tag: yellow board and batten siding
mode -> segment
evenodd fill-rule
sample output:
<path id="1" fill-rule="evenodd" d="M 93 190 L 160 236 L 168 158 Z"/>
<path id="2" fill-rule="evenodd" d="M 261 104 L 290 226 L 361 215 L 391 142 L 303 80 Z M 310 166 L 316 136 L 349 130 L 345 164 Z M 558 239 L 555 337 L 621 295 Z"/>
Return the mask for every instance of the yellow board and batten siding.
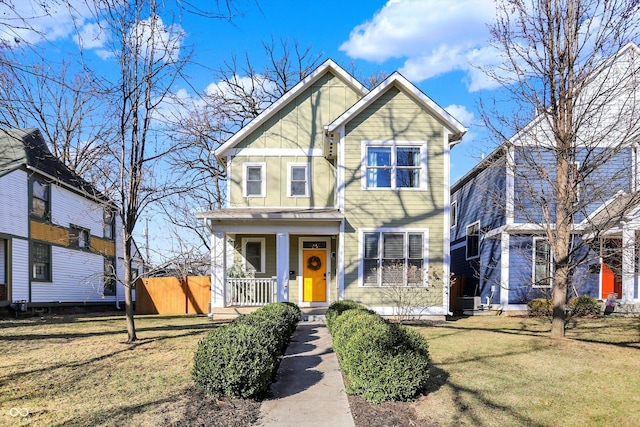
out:
<path id="1" fill-rule="evenodd" d="M 304 155 L 284 156 L 251 156 L 236 155 L 229 166 L 230 200 L 229 206 L 234 207 L 250 206 L 319 207 L 334 205 L 335 174 L 333 165 L 323 157 L 309 157 Z M 332 121 L 359 99 L 358 94 L 341 80 L 329 72 L 309 88 L 301 93 L 290 103 L 236 145 L 235 149 L 299 149 L 304 150 L 317 149 L 322 150 L 324 146 L 324 126 Z M 243 164 L 247 162 L 265 163 L 267 177 L 265 197 L 243 197 Z M 310 179 L 311 185 L 309 197 L 287 197 L 287 183 L 288 163 L 310 163 Z"/>
<path id="2" fill-rule="evenodd" d="M 393 86 L 375 102 L 346 125 L 345 163 L 347 171 L 354 171 L 346 176 L 345 209 L 349 224 L 345 237 L 345 266 L 357 266 L 359 261 L 358 230 L 362 228 L 399 228 L 428 229 L 429 249 L 429 266 L 439 270 L 443 270 L 444 194 L 445 183 L 444 146 L 444 127 L 430 113 L 419 106 L 406 94 Z M 420 190 L 363 190 L 361 181 L 362 141 L 368 140 L 427 141 L 427 188 Z M 345 298 L 379 305 L 380 294 L 370 288 L 358 287 L 358 269 L 346 267 L 345 272 Z M 442 292 L 439 285 L 434 292 Z"/>

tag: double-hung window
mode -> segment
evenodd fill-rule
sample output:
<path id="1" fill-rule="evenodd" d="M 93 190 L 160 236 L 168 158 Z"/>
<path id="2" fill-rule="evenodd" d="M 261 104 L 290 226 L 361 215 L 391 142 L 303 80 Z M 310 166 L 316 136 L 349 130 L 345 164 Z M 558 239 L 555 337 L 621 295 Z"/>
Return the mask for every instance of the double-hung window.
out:
<path id="1" fill-rule="evenodd" d="M 110 296 L 115 295 L 116 291 L 116 268 L 115 259 L 111 257 L 104 257 L 104 290 L 103 292 L 105 296 Z"/>
<path id="2" fill-rule="evenodd" d="M 365 155 L 363 163 L 365 168 L 364 183 L 364 188 L 384 188 L 395 189 L 418 188 L 423 187 L 423 178 L 426 174 L 426 163 L 423 155 L 426 145 L 422 143 L 392 143 L 376 144 L 372 143 L 364 143 L 363 148 Z"/>
<path id="3" fill-rule="evenodd" d="M 362 250 L 363 256 L 363 285 L 368 286 L 418 286 L 424 284 L 424 272 L 426 252 L 426 233 L 409 231 L 377 231 L 363 233 L 363 246 Z"/>
<path id="4" fill-rule="evenodd" d="M 105 239 L 113 240 L 115 233 L 115 212 L 109 209 L 105 209 L 103 213 L 103 235 Z"/>
<path id="5" fill-rule="evenodd" d="M 71 225 L 69 231 L 69 242 L 71 247 L 81 249 L 87 249 L 90 245 L 89 238 L 90 233 L 89 230 Z"/>
<path id="6" fill-rule="evenodd" d="M 541 238 L 533 238 L 533 287 L 551 287 L 552 271 L 552 257 L 551 246 L 548 240 Z"/>
<path id="7" fill-rule="evenodd" d="M 33 178 L 31 182 L 32 197 L 31 198 L 31 214 L 44 219 L 50 219 L 50 185 L 38 179 Z"/>
<path id="8" fill-rule="evenodd" d="M 266 269 L 265 254 L 265 238 L 242 238 L 242 246 L 243 266 L 245 271 L 255 273 L 264 273 Z"/>
<path id="9" fill-rule="evenodd" d="M 244 197 L 265 197 L 266 189 L 266 180 L 265 171 L 266 167 L 265 163 L 244 163 L 243 182 L 243 193 Z"/>
<path id="10" fill-rule="evenodd" d="M 469 259 L 477 258 L 479 255 L 480 233 L 480 224 L 478 220 L 477 222 L 471 224 L 466 227 L 466 258 Z"/>
<path id="11" fill-rule="evenodd" d="M 458 213 L 457 206 L 457 201 L 452 201 L 450 207 L 450 226 L 454 228 L 457 224 Z"/>
<path id="12" fill-rule="evenodd" d="M 288 180 L 289 184 L 288 189 L 288 197 L 309 197 L 309 163 L 289 163 L 288 172 Z"/>
<path id="13" fill-rule="evenodd" d="M 33 242 L 32 245 L 32 279 L 39 281 L 50 281 L 52 276 L 51 273 L 51 246 L 43 243 Z"/>

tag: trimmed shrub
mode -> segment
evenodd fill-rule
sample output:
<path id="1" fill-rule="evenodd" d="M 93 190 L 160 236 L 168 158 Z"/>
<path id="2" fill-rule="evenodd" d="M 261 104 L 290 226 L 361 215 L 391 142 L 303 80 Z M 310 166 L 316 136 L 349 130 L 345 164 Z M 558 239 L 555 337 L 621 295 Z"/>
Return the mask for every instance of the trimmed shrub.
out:
<path id="1" fill-rule="evenodd" d="M 387 400 L 410 400 L 426 387 L 429 378 L 430 360 L 427 343 L 424 337 L 417 332 L 401 325 L 390 323 L 372 312 L 361 309 L 349 310 L 336 318 L 333 330 L 334 347 L 345 377 L 345 385 L 348 393 L 359 395 L 371 402 L 377 403 Z"/>
<path id="2" fill-rule="evenodd" d="M 270 383 L 273 371 L 276 367 L 277 359 L 267 346 L 259 344 L 264 333 L 260 326 L 244 324 L 231 324 L 213 330 L 201 340 L 194 357 L 194 365 L 192 371 L 192 376 L 197 386 L 211 396 L 218 397 L 225 396 L 250 397 L 266 391 Z"/>
<path id="3" fill-rule="evenodd" d="M 238 317 L 230 324 L 214 329 L 200 341 L 194 357 L 192 376 L 197 386 L 211 396 L 218 397 L 224 396 L 251 397 L 266 391 L 275 375 L 279 362 L 279 357 L 285 350 L 300 318 L 300 309 L 293 304 L 275 303 L 263 307 L 248 315 Z"/>
<path id="4" fill-rule="evenodd" d="M 344 300 L 340 301 L 337 301 L 331 304 L 328 309 L 325 315 L 327 327 L 331 333 L 335 319 L 340 316 L 343 312 L 354 309 L 367 309 L 362 305 L 350 300 Z"/>
<path id="5" fill-rule="evenodd" d="M 569 305 L 571 316 L 580 317 L 594 316 L 598 316 L 601 311 L 601 307 L 599 302 L 596 298 L 586 295 L 582 295 L 569 300 Z"/>
<path id="6" fill-rule="evenodd" d="M 536 317 L 551 317 L 553 310 L 553 305 L 550 299 L 541 298 L 537 298 L 527 302 L 529 316 Z"/>

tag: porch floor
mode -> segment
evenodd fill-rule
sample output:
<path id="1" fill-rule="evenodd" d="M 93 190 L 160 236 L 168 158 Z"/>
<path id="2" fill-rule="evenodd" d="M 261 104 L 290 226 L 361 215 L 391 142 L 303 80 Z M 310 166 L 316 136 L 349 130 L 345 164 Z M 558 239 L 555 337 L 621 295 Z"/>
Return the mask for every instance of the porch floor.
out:
<path id="1" fill-rule="evenodd" d="M 230 320 L 242 315 L 252 313 L 261 307 L 225 307 L 223 308 L 213 308 L 212 311 L 213 319 L 220 320 L 228 319 Z M 325 317 L 328 307 L 301 307 L 302 317 L 302 321 L 308 321 L 325 322 Z"/>

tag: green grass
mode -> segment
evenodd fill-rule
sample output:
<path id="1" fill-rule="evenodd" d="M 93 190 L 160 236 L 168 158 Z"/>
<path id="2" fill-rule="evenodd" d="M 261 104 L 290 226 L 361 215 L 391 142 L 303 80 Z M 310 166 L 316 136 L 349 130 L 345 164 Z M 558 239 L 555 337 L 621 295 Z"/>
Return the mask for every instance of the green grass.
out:
<path id="1" fill-rule="evenodd" d="M 474 317 L 432 326 L 416 328 L 428 338 L 433 362 L 431 391 L 413 405 L 424 424 L 447 426 L 640 426 L 640 318 L 581 319 L 571 324 L 564 340 L 549 340 L 550 325 L 548 320 L 510 317 Z"/>
<path id="2" fill-rule="evenodd" d="M 0 321 L 0 425 L 66 426 L 95 425 L 115 426 L 132 425 L 157 425 L 161 423 L 178 422 L 186 403 L 185 390 L 192 385 L 190 371 L 198 340 L 210 329 L 217 326 L 204 317 L 137 316 L 136 323 L 139 341 L 133 344 L 126 344 L 125 319 L 121 316 L 46 316 L 39 318 Z M 11 417 L 11 408 L 26 409 L 30 414 L 26 417 Z"/>
<path id="3" fill-rule="evenodd" d="M 429 393 L 412 404 L 425 426 L 638 426 L 640 418 L 640 318 L 615 318 L 583 320 L 571 325 L 566 340 L 553 341 L 548 338 L 550 323 L 540 319 L 500 317 L 474 317 L 418 328 L 428 339 L 433 360 L 432 381 Z M 190 371 L 198 341 L 209 329 L 218 326 L 204 317 L 140 316 L 136 318 L 139 342 L 126 345 L 125 321 L 122 316 L 90 316 L 84 315 L 0 320 L 0 425 L 63 426 L 137 426 L 180 425 L 181 420 L 194 416 L 189 391 L 193 386 Z M 28 417 L 11 417 L 11 408 L 27 408 Z"/>

